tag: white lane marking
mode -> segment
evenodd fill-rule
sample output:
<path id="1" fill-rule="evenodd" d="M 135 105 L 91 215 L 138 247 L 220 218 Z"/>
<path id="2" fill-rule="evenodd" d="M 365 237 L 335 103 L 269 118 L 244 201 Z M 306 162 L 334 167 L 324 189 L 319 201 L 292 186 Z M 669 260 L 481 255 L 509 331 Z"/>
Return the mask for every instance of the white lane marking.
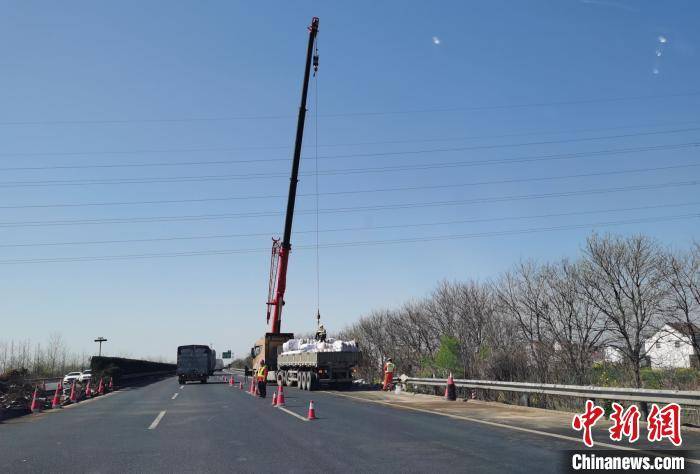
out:
<path id="1" fill-rule="evenodd" d="M 184 385 L 182 385 L 181 384 L 180 389 L 183 389 L 184 387 Z"/>
<path id="2" fill-rule="evenodd" d="M 278 409 L 299 419 L 303 421 L 309 421 L 308 419 L 283 407 L 277 407 Z"/>
<path id="3" fill-rule="evenodd" d="M 510 425 L 464 416 L 413 407 L 398 405 L 383 401 L 362 398 L 345 394 L 324 391 L 323 393 L 344 397 L 366 402 L 370 402 L 389 406 L 395 408 L 403 409 L 438 415 L 456 419 L 464 420 L 513 430 L 577 442 L 581 444 L 581 438 L 574 437 Z M 595 446 L 602 446 L 617 449 L 631 451 L 646 451 L 650 449 L 637 448 L 621 445 L 617 445 L 595 441 Z M 686 461 L 696 464 L 700 464 L 700 460 L 686 457 Z"/>
<path id="4" fill-rule="evenodd" d="M 178 393 L 175 393 L 172 397 L 171 399 L 174 400 L 179 395 L 179 391 Z"/>
<path id="5" fill-rule="evenodd" d="M 166 410 L 162 410 L 157 416 L 151 424 L 148 429 L 150 430 L 154 430 L 158 425 L 166 413 Z"/>

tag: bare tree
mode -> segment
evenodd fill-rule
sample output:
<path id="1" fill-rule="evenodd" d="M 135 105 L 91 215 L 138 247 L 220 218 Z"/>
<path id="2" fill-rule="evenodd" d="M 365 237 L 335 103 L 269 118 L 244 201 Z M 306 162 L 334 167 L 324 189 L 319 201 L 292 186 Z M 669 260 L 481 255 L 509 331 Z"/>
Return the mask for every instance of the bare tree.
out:
<path id="1" fill-rule="evenodd" d="M 546 274 L 532 262 L 521 263 L 511 272 L 505 273 L 496 285 L 495 290 L 498 297 L 500 311 L 511 317 L 518 325 L 526 342 L 530 357 L 535 365 L 537 379 L 541 382 L 547 382 L 549 377 L 549 369 L 553 351 L 552 340 L 548 333 L 549 328 L 546 323 L 549 318 L 548 312 L 550 310 L 546 292 Z"/>
<path id="2" fill-rule="evenodd" d="M 690 340 L 696 355 L 700 353 L 700 244 L 696 243 L 690 251 L 681 253 L 667 253 L 665 260 L 664 277 L 669 290 L 665 310 L 666 322 L 674 323 L 682 329 L 681 333 Z"/>
<path id="3" fill-rule="evenodd" d="M 583 289 L 590 304 L 607 317 L 614 337 L 610 344 L 623 355 L 633 372 L 635 386 L 642 387 L 641 367 L 644 356 L 644 339 L 649 336 L 655 319 L 660 315 L 664 299 L 667 292 L 664 278 L 662 253 L 657 243 L 648 237 L 640 236 L 625 238 L 608 236 L 600 237 L 595 234 L 587 239 L 582 266 Z"/>
<path id="4" fill-rule="evenodd" d="M 46 363 L 48 371 L 53 375 L 59 375 L 63 370 L 64 361 L 66 354 L 66 347 L 62 335 L 57 332 L 52 332 L 49 336 L 46 351 Z"/>
<path id="5" fill-rule="evenodd" d="M 544 312 L 545 323 L 555 343 L 555 358 L 560 361 L 564 372 L 558 379 L 573 379 L 566 382 L 586 383 L 593 359 L 606 328 L 606 320 L 602 313 L 586 299 L 580 280 L 579 265 L 563 260 L 557 264 L 546 265 L 543 270 L 549 311 Z"/>
<path id="6" fill-rule="evenodd" d="M 454 323 L 454 335 L 459 343 L 460 357 L 466 378 L 475 377 L 482 374 L 486 366 L 486 360 L 498 344 L 497 340 L 498 336 L 495 330 L 495 300 L 492 289 L 489 285 L 482 284 L 472 281 L 455 285 L 456 319 Z"/>

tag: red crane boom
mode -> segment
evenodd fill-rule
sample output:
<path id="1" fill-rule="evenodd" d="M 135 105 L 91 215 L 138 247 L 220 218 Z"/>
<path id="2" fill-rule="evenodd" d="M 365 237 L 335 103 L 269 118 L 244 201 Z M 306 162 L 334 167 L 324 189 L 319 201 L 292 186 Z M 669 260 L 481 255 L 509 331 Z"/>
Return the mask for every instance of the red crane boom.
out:
<path id="1" fill-rule="evenodd" d="M 318 59 L 313 54 L 314 45 L 318 30 L 319 21 L 318 17 L 313 17 L 309 30 L 309 38 L 305 66 L 300 108 L 299 112 L 290 182 L 283 238 L 281 242 L 277 239 L 273 239 L 269 287 L 267 307 L 267 320 L 268 324 L 272 315 L 271 333 L 280 334 L 282 308 L 285 303 L 284 298 L 289 255 L 291 251 L 291 235 L 301 153 L 306 112 L 306 107 L 309 81 L 313 57 L 313 68 L 317 69 Z"/>

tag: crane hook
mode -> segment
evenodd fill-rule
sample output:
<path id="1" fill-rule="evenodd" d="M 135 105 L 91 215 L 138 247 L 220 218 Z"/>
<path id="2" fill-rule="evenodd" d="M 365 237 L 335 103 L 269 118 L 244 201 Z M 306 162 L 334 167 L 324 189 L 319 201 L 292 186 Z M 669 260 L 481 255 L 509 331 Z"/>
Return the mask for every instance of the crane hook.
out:
<path id="1" fill-rule="evenodd" d="M 319 59 L 318 48 L 316 48 L 315 53 L 313 57 L 313 66 L 314 70 L 313 75 L 315 77 L 317 73 L 319 64 Z"/>

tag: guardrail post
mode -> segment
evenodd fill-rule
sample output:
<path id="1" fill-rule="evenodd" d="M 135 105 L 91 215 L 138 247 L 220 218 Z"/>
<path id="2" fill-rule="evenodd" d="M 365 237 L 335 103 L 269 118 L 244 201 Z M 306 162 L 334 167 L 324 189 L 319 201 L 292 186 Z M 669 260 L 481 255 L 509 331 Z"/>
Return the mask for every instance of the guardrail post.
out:
<path id="1" fill-rule="evenodd" d="M 519 404 L 523 406 L 530 407 L 530 394 L 528 393 L 522 393 L 519 398 Z"/>
<path id="2" fill-rule="evenodd" d="M 640 402 L 640 409 L 642 413 L 642 415 L 644 419 L 648 419 L 649 413 L 648 403 L 644 401 Z"/>

